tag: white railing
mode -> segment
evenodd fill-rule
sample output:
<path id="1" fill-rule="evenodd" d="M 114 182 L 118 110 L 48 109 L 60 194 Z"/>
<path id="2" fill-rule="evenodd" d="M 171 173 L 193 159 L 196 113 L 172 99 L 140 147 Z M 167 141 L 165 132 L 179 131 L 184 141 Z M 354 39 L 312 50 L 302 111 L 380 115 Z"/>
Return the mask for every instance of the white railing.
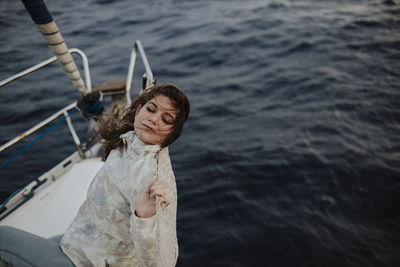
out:
<path id="1" fill-rule="evenodd" d="M 65 107 L 52 115 L 46 119 L 37 124 L 28 130 L 7 142 L 0 147 L 0 152 L 4 151 L 6 149 L 21 140 L 53 121 L 61 115 L 67 116 L 68 119 L 69 117 L 67 112 L 72 109 L 76 107 L 76 102 Z M 73 123 L 68 123 L 69 129 L 70 127 L 71 135 L 73 136 L 75 143 L 80 145 L 80 143 L 79 139 L 76 134 L 75 130 L 72 124 Z"/>
<path id="2" fill-rule="evenodd" d="M 1 87 L 15 80 L 24 76 L 45 66 L 57 60 L 56 56 L 54 56 L 31 67 L 8 78 L 4 80 L 0 81 L 0 87 Z M 84 72 L 86 85 L 90 93 L 92 90 L 91 80 L 89 66 L 87 58 L 83 51 L 80 51 L 82 50 L 75 48 L 71 48 L 73 49 L 69 49 L 70 54 L 75 53 L 81 56 L 83 63 Z"/>
<path id="3" fill-rule="evenodd" d="M 60 116 L 62 115 L 65 116 L 71 134 L 77 147 L 80 156 L 84 159 L 84 154 L 81 147 L 81 143 L 77 135 L 70 118 L 67 112 L 77 107 L 77 103 L 75 102 L 65 107 L 52 115 L 46 119 L 37 124 L 28 130 L 7 142 L 0 147 L 0 152 L 4 150 L 21 140 L 30 135 L 44 126 L 50 123 Z M 0 81 L 0 87 L 10 83 L 18 79 L 39 69 L 44 67 L 57 60 L 56 56 L 54 56 L 33 66 L 10 77 L 4 80 Z M 92 90 L 91 79 L 88 61 L 86 56 L 82 50 L 75 48 L 71 48 L 73 49 L 69 49 L 70 53 L 75 53 L 81 56 L 83 63 L 84 72 L 87 89 L 91 92 Z"/>
<path id="4" fill-rule="evenodd" d="M 155 80 L 154 82 L 153 74 L 152 72 L 142 45 L 139 39 L 135 43 L 133 48 L 131 54 L 128 72 L 126 82 L 126 95 L 127 105 L 131 105 L 131 98 L 130 93 L 132 84 L 134 68 L 135 67 L 137 50 L 139 50 L 145 69 L 146 73 L 145 72 L 146 84 L 142 86 L 146 88 L 150 87 L 150 86 L 154 85 Z"/>

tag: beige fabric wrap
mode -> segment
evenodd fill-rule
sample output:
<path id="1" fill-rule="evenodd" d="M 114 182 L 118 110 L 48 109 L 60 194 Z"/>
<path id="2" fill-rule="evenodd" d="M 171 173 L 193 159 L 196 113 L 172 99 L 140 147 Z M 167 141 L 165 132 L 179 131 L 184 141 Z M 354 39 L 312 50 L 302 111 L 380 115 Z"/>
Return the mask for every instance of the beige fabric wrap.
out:
<path id="1" fill-rule="evenodd" d="M 49 46 L 52 51 L 56 56 L 62 67 L 68 76 L 71 80 L 74 86 L 85 95 L 89 92 L 88 91 L 76 65 L 69 51 L 57 26 L 53 20 L 52 22 L 45 24 L 41 24 L 37 25 L 38 29 L 42 33 L 44 37 L 46 42 Z"/>
<path id="2" fill-rule="evenodd" d="M 168 267 L 175 266 L 178 258 L 178 245 L 176 231 L 177 194 L 175 178 L 172 168 L 169 155 L 168 148 L 163 148 L 158 153 L 157 158 L 158 162 L 157 173 L 157 180 L 162 182 L 166 188 L 166 195 L 170 201 L 169 207 L 162 209 L 158 197 L 157 198 L 157 215 L 158 229 L 157 260 L 157 267 Z"/>

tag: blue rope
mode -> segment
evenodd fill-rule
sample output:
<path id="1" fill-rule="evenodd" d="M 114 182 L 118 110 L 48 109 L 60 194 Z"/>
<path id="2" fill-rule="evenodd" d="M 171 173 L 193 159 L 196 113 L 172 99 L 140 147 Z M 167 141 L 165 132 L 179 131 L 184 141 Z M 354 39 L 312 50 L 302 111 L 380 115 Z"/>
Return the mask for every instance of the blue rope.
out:
<path id="1" fill-rule="evenodd" d="M 0 169 L 4 167 L 25 151 L 31 146 L 46 135 L 48 133 L 52 130 L 67 118 L 67 116 L 69 116 L 73 114 L 73 113 L 77 111 L 77 108 L 74 108 L 66 115 L 59 119 L 56 123 L 41 134 L 35 139 L 27 145 L 17 153 L 0 166 Z"/>
<path id="2" fill-rule="evenodd" d="M 98 114 L 100 113 L 102 109 L 102 105 L 100 101 L 97 101 L 95 104 L 90 107 L 89 112 L 96 113 L 94 114 Z"/>

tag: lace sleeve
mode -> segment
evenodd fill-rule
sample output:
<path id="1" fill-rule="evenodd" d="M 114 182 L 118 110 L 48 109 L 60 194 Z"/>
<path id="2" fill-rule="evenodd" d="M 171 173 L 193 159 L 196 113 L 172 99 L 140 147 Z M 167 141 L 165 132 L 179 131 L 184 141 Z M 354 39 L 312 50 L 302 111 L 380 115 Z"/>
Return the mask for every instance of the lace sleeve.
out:
<path id="1" fill-rule="evenodd" d="M 163 182 L 166 187 L 166 192 L 167 196 L 170 200 L 170 205 L 164 209 L 160 206 L 159 200 L 157 198 L 157 213 L 156 217 L 158 228 L 156 232 L 157 238 L 157 267 L 171 267 L 176 265 L 178 254 L 178 245 L 176 231 L 177 196 L 176 185 L 175 178 L 170 161 L 168 149 L 165 148 L 158 152 L 158 157 L 157 180 Z"/>

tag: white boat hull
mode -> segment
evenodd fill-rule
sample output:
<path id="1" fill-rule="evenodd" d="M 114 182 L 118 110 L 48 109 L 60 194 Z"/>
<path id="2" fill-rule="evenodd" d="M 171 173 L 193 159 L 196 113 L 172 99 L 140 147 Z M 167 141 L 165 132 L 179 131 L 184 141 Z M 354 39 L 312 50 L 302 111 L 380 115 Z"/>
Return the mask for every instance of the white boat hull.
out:
<path id="1" fill-rule="evenodd" d="M 85 199 L 87 190 L 93 178 L 104 163 L 100 158 L 92 158 L 80 160 L 78 154 L 76 152 L 68 158 L 74 161 L 75 157 L 78 161 L 67 168 L 61 163 L 51 171 L 44 174 L 50 177 L 47 181 L 36 190 L 34 196 L 15 210 L 1 221 L 0 225 L 9 225 L 32 233 L 47 238 L 64 233 L 71 222 L 76 215 L 79 208 Z M 58 168 L 63 167 L 67 170 L 58 177 L 51 177 L 51 174 Z"/>

